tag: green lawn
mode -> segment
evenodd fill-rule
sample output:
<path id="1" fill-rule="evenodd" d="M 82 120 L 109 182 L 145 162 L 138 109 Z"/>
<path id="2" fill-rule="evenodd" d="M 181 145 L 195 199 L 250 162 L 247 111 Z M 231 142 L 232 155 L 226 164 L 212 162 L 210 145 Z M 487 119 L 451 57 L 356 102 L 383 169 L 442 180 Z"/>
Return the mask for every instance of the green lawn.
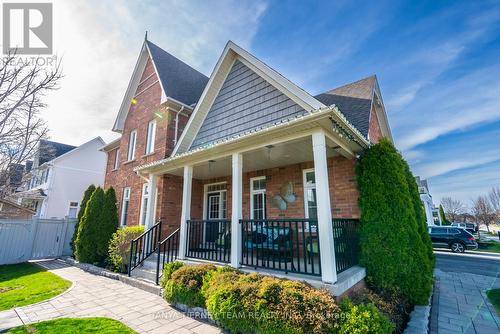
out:
<path id="1" fill-rule="evenodd" d="M 34 324 L 17 327 L 8 331 L 7 334 L 49 334 L 92 333 L 108 334 L 123 333 L 136 333 L 136 332 L 116 320 L 98 317 L 92 318 L 81 318 L 77 319 L 73 318 L 64 318 L 41 322 Z"/>
<path id="2" fill-rule="evenodd" d="M 61 293 L 70 287 L 71 283 L 33 264 L 27 263 L 20 263 L 22 264 L 4 265 L 0 266 L 0 311 L 35 303 L 51 298 Z"/>
<path id="3" fill-rule="evenodd" d="M 500 289 L 493 289 L 487 291 L 487 296 L 490 301 L 495 307 L 498 314 L 500 315 Z"/>
<path id="4" fill-rule="evenodd" d="M 477 251 L 488 252 L 500 253 L 500 242 L 491 241 L 485 242 L 482 241 L 477 243 L 481 246 L 477 249 Z"/>

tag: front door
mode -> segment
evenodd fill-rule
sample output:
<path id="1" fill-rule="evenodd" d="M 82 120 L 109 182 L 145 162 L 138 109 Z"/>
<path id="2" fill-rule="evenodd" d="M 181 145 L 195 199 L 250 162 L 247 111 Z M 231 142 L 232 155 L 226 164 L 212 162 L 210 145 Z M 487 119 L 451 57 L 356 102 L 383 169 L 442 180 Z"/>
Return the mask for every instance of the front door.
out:
<path id="1" fill-rule="evenodd" d="M 206 242 L 214 242 L 217 240 L 220 228 L 218 220 L 225 219 L 225 211 L 226 191 L 219 191 L 217 192 L 212 192 L 207 194 L 207 212 L 206 216 L 208 221 L 206 227 Z"/>

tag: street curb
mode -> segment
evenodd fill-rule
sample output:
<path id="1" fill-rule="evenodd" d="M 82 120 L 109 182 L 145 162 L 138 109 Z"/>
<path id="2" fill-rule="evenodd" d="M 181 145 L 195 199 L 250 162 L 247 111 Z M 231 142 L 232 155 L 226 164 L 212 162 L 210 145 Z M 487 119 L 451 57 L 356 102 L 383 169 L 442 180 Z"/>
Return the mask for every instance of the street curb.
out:
<path id="1" fill-rule="evenodd" d="M 430 317 L 432 297 L 433 297 L 434 287 L 429 298 L 427 305 L 416 305 L 410 315 L 410 319 L 408 323 L 406 328 L 403 333 L 406 334 L 416 334 L 429 333 Z"/>

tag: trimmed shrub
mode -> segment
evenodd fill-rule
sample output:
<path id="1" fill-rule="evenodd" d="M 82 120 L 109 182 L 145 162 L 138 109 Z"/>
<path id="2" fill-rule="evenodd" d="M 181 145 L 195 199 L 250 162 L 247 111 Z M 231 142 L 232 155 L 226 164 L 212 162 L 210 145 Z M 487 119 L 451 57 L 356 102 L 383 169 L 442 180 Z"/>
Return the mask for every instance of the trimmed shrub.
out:
<path id="1" fill-rule="evenodd" d="M 98 243 L 100 239 L 101 228 L 100 223 L 100 219 L 103 211 L 104 201 L 104 191 L 98 186 L 92 194 L 87 204 L 81 223 L 79 224 L 78 235 L 76 241 L 76 259 L 81 262 L 96 264 L 102 264 L 104 259 L 101 255 L 99 251 Z"/>
<path id="2" fill-rule="evenodd" d="M 441 221 L 442 225 L 451 225 L 451 221 L 450 223 L 447 219 L 443 208 L 441 204 L 439 207 L 439 214 Z"/>
<path id="3" fill-rule="evenodd" d="M 341 319 L 339 326 L 338 334 L 355 334 L 376 333 L 385 334 L 383 333 L 391 334 L 394 330 L 394 325 L 382 314 L 378 310 L 373 304 L 366 304 L 354 305 L 348 298 L 344 298 L 340 305 L 342 311 L 344 316 Z"/>
<path id="4" fill-rule="evenodd" d="M 131 226 L 129 227 L 125 227 L 116 231 L 113 235 L 110 241 L 109 246 L 109 256 L 107 261 L 110 266 L 114 271 L 123 273 L 127 272 L 128 268 L 130 253 L 130 241 L 136 238 L 144 232 L 144 226 Z"/>
<path id="5" fill-rule="evenodd" d="M 302 282 L 286 280 L 263 276 L 256 274 L 245 275 L 234 271 L 221 271 L 212 275 L 208 288 L 204 290 L 207 308 L 212 317 L 218 321 L 222 326 L 232 332 L 251 333 L 256 332 L 264 334 L 295 333 L 329 333 L 334 331 L 336 322 L 339 317 L 339 310 L 334 299 L 327 291 L 315 289 Z"/>
<path id="6" fill-rule="evenodd" d="M 83 217 L 87 203 L 95 189 L 96 189 L 95 185 L 91 184 L 85 191 L 82 200 L 80 204 L 80 208 L 77 215 L 77 220 L 71 242 L 70 243 L 73 255 L 75 254 L 76 250 L 75 242 L 78 234 L 78 231 L 79 225 Z"/>
<path id="7" fill-rule="evenodd" d="M 364 151 L 359 160 L 357 167 L 357 174 L 358 188 L 360 193 L 359 202 L 361 213 L 360 241 L 361 247 L 360 261 L 367 271 L 367 282 L 378 289 L 397 290 L 412 303 L 425 304 L 430 296 L 432 285 L 432 264 L 428 251 L 428 247 L 424 243 L 417 222 L 416 204 L 412 199 L 408 177 L 404 161 L 401 156 L 387 139 L 383 139 L 377 144 Z"/>
<path id="8" fill-rule="evenodd" d="M 196 306 L 201 307 L 205 307 L 205 299 L 201 292 L 204 277 L 208 272 L 216 270 L 216 266 L 209 264 L 203 264 L 205 265 L 183 266 L 173 272 L 170 279 L 165 281 L 164 292 L 164 296 L 167 301 L 171 302 L 184 304 L 190 307 Z"/>
<path id="9" fill-rule="evenodd" d="M 403 297 L 396 292 L 386 291 L 374 291 L 366 288 L 354 292 L 351 296 L 351 299 L 354 305 L 365 304 L 372 304 L 376 306 L 378 310 L 384 314 L 395 326 L 395 333 L 403 333 L 410 314 L 413 308 L 406 298 Z"/>

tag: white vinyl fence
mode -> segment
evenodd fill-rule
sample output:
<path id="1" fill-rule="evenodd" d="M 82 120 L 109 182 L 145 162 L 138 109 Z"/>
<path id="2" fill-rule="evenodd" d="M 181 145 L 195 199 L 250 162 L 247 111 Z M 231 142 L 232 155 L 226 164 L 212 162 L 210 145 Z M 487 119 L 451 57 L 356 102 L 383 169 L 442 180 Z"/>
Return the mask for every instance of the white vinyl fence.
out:
<path id="1" fill-rule="evenodd" d="M 33 259 L 49 258 L 72 254 L 70 244 L 73 234 L 75 228 L 76 220 L 60 219 L 42 219 L 34 218 L 29 220 L 0 220 L 0 265 L 23 262 Z"/>

